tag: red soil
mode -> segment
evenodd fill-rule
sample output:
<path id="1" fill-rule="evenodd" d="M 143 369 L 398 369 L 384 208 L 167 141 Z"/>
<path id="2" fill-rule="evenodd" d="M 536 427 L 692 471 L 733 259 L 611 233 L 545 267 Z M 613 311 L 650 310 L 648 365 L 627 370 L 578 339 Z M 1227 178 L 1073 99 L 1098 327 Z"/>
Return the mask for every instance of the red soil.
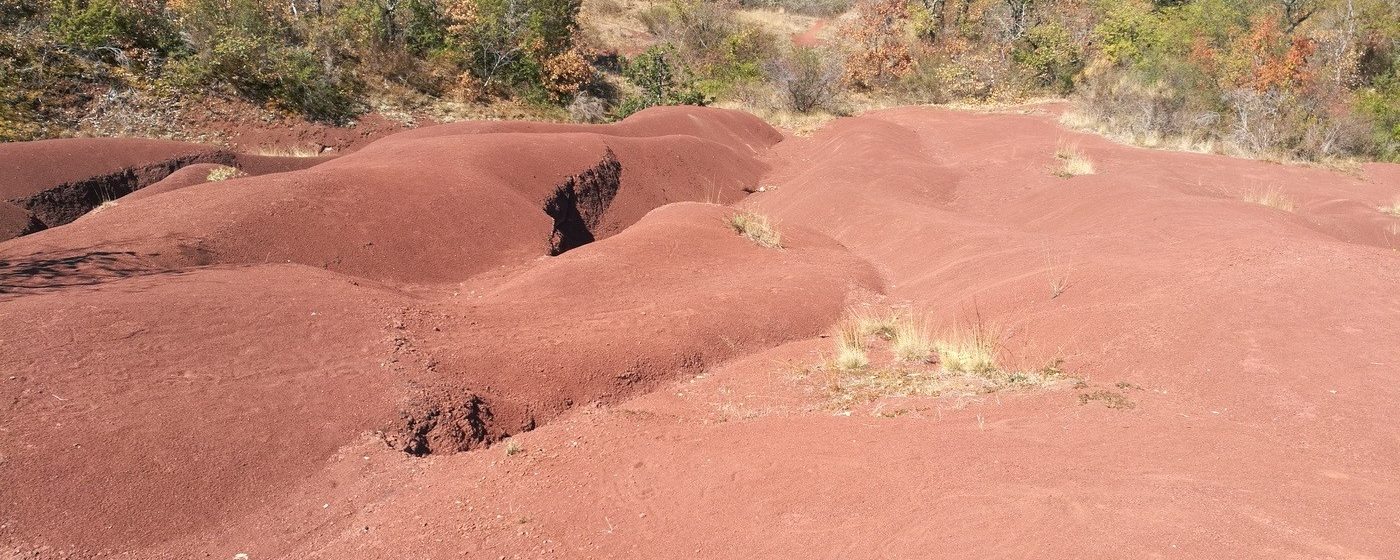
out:
<path id="1" fill-rule="evenodd" d="M 154 163 L 182 159 L 215 159 L 218 149 L 203 145 L 161 140 L 133 139 L 57 139 L 17 143 L 0 143 L 0 197 L 7 200 L 30 196 L 58 185 L 75 182 L 123 170 L 143 167 Z"/>
<path id="2" fill-rule="evenodd" d="M 118 204 L 70 224 L 0 244 L 0 339 L 6 378 L 0 378 L 0 544 L 12 555 L 254 558 L 689 557 L 1386 558 L 1400 556 L 1400 433 L 1395 368 L 1400 362 L 1400 221 L 1375 210 L 1400 196 L 1400 166 L 1366 165 L 1358 175 L 1204 155 L 1142 150 L 1063 130 L 1044 115 L 973 114 L 911 107 L 840 120 L 808 139 L 784 139 L 745 114 L 699 109 L 652 110 L 610 126 L 465 123 L 404 132 L 308 170 L 188 187 Z M 1085 386 L 961 398 L 888 399 L 833 416 L 821 378 L 795 374 L 833 348 L 820 334 L 854 302 L 910 306 L 941 331 L 977 317 L 996 326 L 1006 359 L 1037 364 L 1060 357 Z M 745 204 L 776 219 L 785 248 L 763 249 L 728 230 L 726 208 L 681 200 L 732 201 L 761 184 Z M 1096 163 L 1098 175 L 1054 177 L 1056 146 L 1075 144 Z M 1298 202 L 1291 213 L 1239 200 L 1251 189 L 1276 189 Z M 557 228 L 600 240 L 548 257 Z M 1079 399 L 1096 391 L 1115 392 L 1130 409 Z M 482 445 L 512 435 L 512 454 Z M 574 210 L 560 223 L 545 208 Z"/>
<path id="3" fill-rule="evenodd" d="M 214 171 L 228 167 L 221 164 L 207 163 L 199 163 L 183 167 L 157 182 L 122 197 L 117 201 L 122 202 L 128 202 L 196 185 L 208 183 L 210 174 Z"/>
<path id="4" fill-rule="evenodd" d="M 791 41 L 795 45 L 812 47 L 822 45 L 825 41 L 822 35 L 829 25 L 829 20 L 820 18 L 815 20 L 809 28 L 798 34 L 793 34 Z"/>
<path id="5" fill-rule="evenodd" d="M 319 157 L 286 157 L 240 154 L 210 146 L 162 140 L 138 139 L 81 138 L 0 144 L 0 240 L 9 239 L 47 228 L 67 224 L 104 203 L 121 198 L 130 201 L 198 183 L 199 171 L 184 169 L 191 167 L 207 171 L 215 165 L 237 166 L 244 175 L 258 175 L 304 169 L 334 159 L 336 154 Z M 135 196 L 128 196 L 161 182 L 160 188 Z"/>

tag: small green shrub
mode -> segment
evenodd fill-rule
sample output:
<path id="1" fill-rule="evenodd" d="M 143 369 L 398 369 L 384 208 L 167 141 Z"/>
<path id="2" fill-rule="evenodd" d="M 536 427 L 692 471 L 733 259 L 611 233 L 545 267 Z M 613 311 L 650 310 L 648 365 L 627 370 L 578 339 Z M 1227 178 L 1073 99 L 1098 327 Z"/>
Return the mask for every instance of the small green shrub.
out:
<path id="1" fill-rule="evenodd" d="M 463 0 L 470 5 L 468 17 L 458 17 L 448 28 L 453 32 L 449 47 L 462 52 L 467 69 L 479 82 L 487 95 L 505 94 L 514 91 L 542 99 L 550 97 L 544 86 L 546 61 L 564 54 L 572 48 L 581 0 Z"/>
<path id="2" fill-rule="evenodd" d="M 666 46 L 655 46 L 632 59 L 624 62 L 624 76 L 640 90 L 639 94 L 625 96 L 614 112 L 620 119 L 648 107 L 670 105 L 706 105 L 709 99 L 694 86 L 686 70 L 673 61 L 675 57 L 674 50 Z"/>
<path id="3" fill-rule="evenodd" d="M 1012 52 L 1012 59 L 1026 71 L 1034 86 L 1052 89 L 1060 93 L 1069 93 L 1073 88 L 1073 78 L 1081 68 L 1081 47 L 1073 41 L 1066 29 L 1057 21 L 1032 27 L 1018 42 Z"/>
<path id="4" fill-rule="evenodd" d="M 1372 121 L 1372 130 L 1375 152 L 1380 159 L 1400 162 L 1400 55 L 1394 59 L 1390 71 L 1375 78 L 1372 83 L 1357 92 L 1358 102 L 1358 110 Z"/>
<path id="5" fill-rule="evenodd" d="M 295 41 L 295 31 L 278 11 L 257 0 L 191 0 L 183 5 L 182 23 L 191 33 L 196 53 L 172 63 L 167 81 L 181 89 L 223 85 L 250 99 L 267 102 L 316 120 L 337 122 L 359 112 L 357 97 L 361 86 L 349 75 L 338 70 L 333 60 L 325 60 L 309 47 Z"/>
<path id="6" fill-rule="evenodd" d="M 152 5 L 127 3 L 121 0 L 53 0 L 48 8 L 48 29 L 57 43 L 86 51 L 108 48 L 117 50 L 135 48 L 167 52 L 176 49 L 180 42 L 177 32 L 163 11 Z"/>

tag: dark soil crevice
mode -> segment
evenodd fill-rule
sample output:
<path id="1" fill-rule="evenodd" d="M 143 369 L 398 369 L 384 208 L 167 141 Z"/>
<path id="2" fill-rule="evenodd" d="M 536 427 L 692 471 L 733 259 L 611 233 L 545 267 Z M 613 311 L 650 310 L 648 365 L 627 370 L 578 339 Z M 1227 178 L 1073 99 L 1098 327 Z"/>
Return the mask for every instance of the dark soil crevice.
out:
<path id="1" fill-rule="evenodd" d="M 620 187 L 622 166 L 615 154 L 609 147 L 600 161 L 588 170 L 566 179 L 545 202 L 544 211 L 554 219 L 554 228 L 549 239 L 549 254 L 553 256 L 592 242 L 603 215 L 611 204 Z"/>
<path id="2" fill-rule="evenodd" d="M 29 211 L 32 217 L 41 225 L 40 229 L 50 228 L 70 223 L 105 202 L 113 200 L 159 181 L 182 167 L 198 163 L 235 164 L 235 155 L 224 150 L 186 155 L 142 166 L 130 167 L 102 175 L 58 185 L 30 196 L 11 200 L 15 204 Z"/>

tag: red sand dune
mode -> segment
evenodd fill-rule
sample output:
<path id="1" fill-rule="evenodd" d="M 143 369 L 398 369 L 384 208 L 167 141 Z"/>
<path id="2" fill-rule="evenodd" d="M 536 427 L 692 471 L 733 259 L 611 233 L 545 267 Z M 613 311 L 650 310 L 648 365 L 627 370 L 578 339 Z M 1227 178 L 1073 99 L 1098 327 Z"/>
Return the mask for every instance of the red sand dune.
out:
<path id="1" fill-rule="evenodd" d="M 13 555 L 254 558 L 668 558 L 685 557 L 1388 558 L 1400 556 L 1400 391 L 1394 382 L 1400 360 L 1400 220 L 1375 210 L 1400 196 L 1400 165 L 1367 165 L 1358 173 L 1132 148 L 1064 130 L 1045 115 L 977 114 L 925 108 L 892 109 L 839 120 L 810 138 L 785 138 L 742 113 L 688 108 L 651 110 L 611 126 L 463 123 L 404 132 L 310 169 L 186 187 L 117 204 L 70 224 L 0 244 L 0 333 L 6 377 L 0 380 L 0 548 Z M 962 398 L 882 399 L 869 407 L 833 414 L 822 378 L 796 373 L 832 352 L 826 332 L 850 304 L 910 306 L 940 331 L 977 317 L 996 326 L 1005 355 L 1037 364 L 1058 357 L 1086 385 Z M 684 200 L 734 203 L 755 185 L 766 187 L 740 203 L 774 218 L 785 248 L 762 249 L 727 228 L 728 208 Z M 1056 178 L 1056 147 L 1074 144 L 1096 164 L 1097 175 Z M 1240 200 L 1265 188 L 1297 201 L 1292 213 Z M 1115 393 L 1131 408 L 1080 400 L 1095 390 Z M 510 435 L 512 453 L 484 445 Z"/>

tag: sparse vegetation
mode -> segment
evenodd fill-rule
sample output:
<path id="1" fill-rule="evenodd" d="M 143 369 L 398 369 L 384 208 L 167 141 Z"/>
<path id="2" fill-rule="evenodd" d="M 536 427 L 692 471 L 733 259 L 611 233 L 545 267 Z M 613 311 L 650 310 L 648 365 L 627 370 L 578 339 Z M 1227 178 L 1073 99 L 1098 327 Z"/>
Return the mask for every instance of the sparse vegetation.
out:
<path id="1" fill-rule="evenodd" d="M 1098 402 L 1111 409 L 1118 409 L 1123 410 L 1135 408 L 1136 403 L 1130 400 L 1120 393 L 1102 389 L 1086 393 L 1081 393 L 1078 398 L 1080 406 L 1093 402 Z"/>
<path id="2" fill-rule="evenodd" d="M 800 113 L 806 114 L 818 109 L 835 110 L 835 102 L 841 91 L 842 69 L 835 53 L 808 47 L 795 47 L 789 55 L 779 59 L 772 68 L 772 76 L 782 94 L 787 107 Z"/>
<path id="3" fill-rule="evenodd" d="M 1046 267 L 1048 278 L 1048 284 L 1050 289 L 1051 299 L 1057 298 L 1067 290 L 1070 284 L 1071 266 L 1064 262 L 1062 257 L 1054 253 L 1047 242 L 1045 249 Z"/>
<path id="4" fill-rule="evenodd" d="M 518 102 L 584 123 L 620 118 L 650 106 L 720 102 L 799 126 L 811 126 L 845 106 L 962 102 L 1015 102 L 1046 95 L 1069 96 L 1076 102 L 1064 122 L 1146 145 L 1289 160 L 1400 159 L 1400 24 L 1400 5 L 1388 0 L 1305 1 L 1261 0 L 1128 1 L 1116 3 L 1010 0 L 990 2 L 911 0 L 748 0 L 728 3 L 676 0 L 626 4 L 612 0 L 589 4 L 590 21 L 580 22 L 581 0 L 170 0 L 0 0 L 0 139 L 27 139 L 60 135 L 119 98 L 122 111 L 151 113 L 152 123 L 166 123 L 172 102 L 209 95 L 242 98 L 261 107 L 328 122 L 346 122 L 372 107 L 411 107 Z M 792 46 L 793 25 L 811 25 L 810 15 L 822 15 L 832 27 L 821 47 Z M 596 28 L 629 20 L 645 28 L 642 38 Z M 1085 174 L 1093 165 L 1066 158 L 1065 176 Z M 643 45 L 651 47 L 632 58 L 617 55 Z M 133 117 L 128 128 L 139 131 L 144 120 Z"/>
<path id="5" fill-rule="evenodd" d="M 776 9 L 780 9 L 796 13 L 823 16 L 834 16 L 846 12 L 851 6 L 851 0 L 740 0 L 740 5 L 746 7 L 752 7 Z"/>
<path id="6" fill-rule="evenodd" d="M 507 439 L 504 443 L 504 454 L 508 457 L 517 455 L 524 452 L 524 448 L 519 443 L 512 439 Z"/>
<path id="7" fill-rule="evenodd" d="M 277 157 L 289 157 L 302 158 L 319 157 L 321 154 L 319 150 L 311 147 L 299 145 L 285 147 L 261 147 L 255 151 L 259 155 Z"/>
<path id="8" fill-rule="evenodd" d="M 239 169 L 229 166 L 219 166 L 208 173 L 206 177 L 206 182 L 218 182 L 238 177 L 243 174 Z"/>
<path id="9" fill-rule="evenodd" d="M 1381 212 L 1395 217 L 1400 217 L 1400 199 L 1397 199 L 1396 201 L 1388 205 L 1384 205 L 1378 208 Z"/>
<path id="10" fill-rule="evenodd" d="M 95 214 L 100 213 L 115 207 L 119 204 L 116 200 L 109 200 L 105 200 L 88 212 L 88 214 Z"/>
<path id="11" fill-rule="evenodd" d="M 869 362 L 865 344 L 866 331 L 859 321 L 844 321 L 837 326 L 837 349 L 833 364 L 838 370 L 857 370 L 866 367 Z"/>
<path id="12" fill-rule="evenodd" d="M 996 341 L 990 329 L 980 327 L 956 332 L 934 341 L 926 328 L 909 314 L 852 312 L 837 326 L 835 359 L 816 368 L 825 373 L 833 399 L 842 407 L 883 397 L 924 396 L 981 394 L 1006 389 L 1050 386 L 1066 378 L 1061 359 L 1054 360 L 1042 368 L 1025 370 L 1003 368 L 998 364 Z M 888 351 L 889 358 L 871 359 L 872 345 Z"/>
<path id="13" fill-rule="evenodd" d="M 1069 279 L 1067 273 L 1052 274 L 1049 280 L 1049 285 L 1051 293 L 1051 299 L 1057 298 L 1065 292 L 1069 285 Z"/>
<path id="14" fill-rule="evenodd" d="M 1287 212 L 1294 212 L 1297 207 L 1296 202 L 1277 187 L 1264 188 L 1252 190 L 1243 194 L 1241 197 L 1244 201 L 1265 206 Z"/>
<path id="15" fill-rule="evenodd" d="M 857 335 L 862 338 L 869 336 L 874 336 L 888 341 L 893 339 L 897 332 L 901 318 L 900 314 L 894 313 L 881 314 L 866 312 L 859 312 L 853 311 L 848 314 L 850 318 L 845 322 L 854 324 Z"/>
<path id="16" fill-rule="evenodd" d="M 1060 162 L 1060 167 L 1055 174 L 1065 178 L 1086 175 L 1091 175 L 1095 173 L 1095 167 L 1092 161 L 1076 146 L 1062 146 L 1057 149 L 1055 156 Z"/>
<path id="17" fill-rule="evenodd" d="M 895 324 L 894 333 L 890 340 L 892 350 L 897 360 L 905 362 L 918 363 L 929 361 L 934 351 L 934 345 L 930 339 L 927 328 L 923 325 L 917 322 L 910 316 L 899 321 Z"/>
<path id="18" fill-rule="evenodd" d="M 990 330 L 979 324 L 973 328 L 964 330 L 956 330 L 941 337 L 934 344 L 940 365 L 946 370 L 951 372 L 981 375 L 998 370 L 996 356 L 996 341 L 992 336 Z"/>
<path id="19" fill-rule="evenodd" d="M 741 211 L 730 216 L 728 223 L 733 230 L 754 242 L 762 247 L 778 249 L 782 248 L 781 235 L 770 221 L 768 217 L 751 211 Z"/>

